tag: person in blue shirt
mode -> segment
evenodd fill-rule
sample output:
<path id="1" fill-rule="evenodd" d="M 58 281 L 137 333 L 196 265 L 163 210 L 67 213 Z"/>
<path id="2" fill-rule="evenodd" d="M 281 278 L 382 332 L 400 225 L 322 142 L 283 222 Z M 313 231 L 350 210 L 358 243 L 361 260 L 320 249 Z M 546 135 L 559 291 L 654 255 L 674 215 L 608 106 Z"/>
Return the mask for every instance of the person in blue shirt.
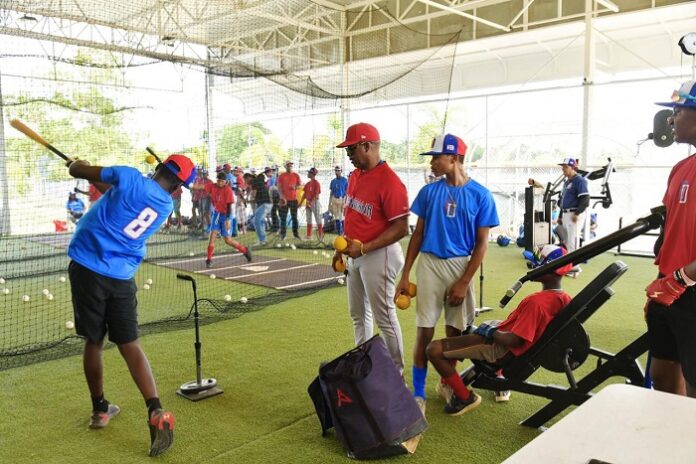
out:
<path id="1" fill-rule="evenodd" d="M 68 212 L 70 220 L 75 223 L 83 216 L 85 211 L 85 207 L 84 203 L 81 199 L 77 198 L 77 194 L 73 192 L 69 193 L 69 198 L 66 204 L 66 208 Z"/>
<path id="2" fill-rule="evenodd" d="M 563 186 L 559 203 L 561 212 L 558 224 L 561 225 L 564 232 L 558 235 L 565 237 L 565 247 L 569 253 L 575 250 L 579 247 L 580 231 L 584 225 L 585 219 L 585 211 L 589 205 L 590 201 L 590 196 L 587 179 L 577 173 L 578 163 L 578 159 L 566 158 L 559 164 L 566 179 Z M 580 266 L 575 266 L 571 273 L 577 273 L 581 271 Z"/>
<path id="3" fill-rule="evenodd" d="M 498 215 L 492 195 L 488 189 L 468 176 L 463 165 L 467 147 L 463 140 L 451 133 L 434 138 L 431 150 L 421 155 L 432 156 L 430 164 L 433 173 L 436 177 L 445 176 L 439 180 L 424 186 L 419 192 L 410 209 L 419 217 L 415 230 L 409 242 L 401 279 L 396 289 L 396 297 L 402 294 L 408 294 L 410 270 L 420 254 L 416 271 L 418 293 L 416 313 L 417 334 L 414 349 L 412 374 L 413 378 L 414 396 L 424 412 L 427 363 L 426 348 L 433 338 L 435 325 L 444 309 L 445 316 L 445 330 L 447 337 L 459 336 L 471 326 L 475 318 L 474 276 L 483 260 L 487 247 L 490 228 L 499 225 Z M 452 391 L 442 380 L 438 385 L 438 393 L 449 401 Z"/>
<path id="4" fill-rule="evenodd" d="M 336 165 L 334 169 L 335 177 L 330 183 L 329 190 L 330 190 L 329 207 L 329 211 L 332 215 L 335 221 L 336 227 L 336 233 L 339 235 L 343 235 L 344 227 L 343 229 L 345 198 L 348 186 L 348 179 L 342 176 L 342 168 Z"/>
<path id="5" fill-rule="evenodd" d="M 107 167 L 92 166 L 81 160 L 68 163 L 70 176 L 94 182 L 105 194 L 80 220 L 68 248 L 70 279 L 76 332 L 85 339 L 83 366 L 92 401 L 91 429 L 104 428 L 120 410 L 118 406 L 109 403 L 104 396 L 102 351 L 105 337 L 116 344 L 148 408 L 148 424 L 150 435 L 150 456 L 159 456 L 173 444 L 175 419 L 172 413 L 162 408 L 149 362 L 138 341 L 136 286 L 133 277 L 146 253 L 146 240 L 158 230 L 173 210 L 171 194 L 183 184 L 188 186 L 195 179 L 196 171 L 192 162 L 186 156 L 174 154 L 158 165 L 152 178 L 147 178 L 134 168 L 121 166 Z M 107 191 L 104 185 L 111 186 Z"/>

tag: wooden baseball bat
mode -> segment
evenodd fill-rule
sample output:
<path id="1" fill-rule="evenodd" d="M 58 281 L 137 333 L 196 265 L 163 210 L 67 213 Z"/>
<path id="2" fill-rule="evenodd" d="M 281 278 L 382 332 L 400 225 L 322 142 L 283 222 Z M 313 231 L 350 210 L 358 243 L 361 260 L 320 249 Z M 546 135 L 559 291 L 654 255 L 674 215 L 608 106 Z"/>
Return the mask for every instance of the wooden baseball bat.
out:
<path id="1" fill-rule="evenodd" d="M 73 163 L 74 159 L 66 155 L 46 141 L 46 140 L 30 128 L 21 121 L 17 119 L 13 119 L 10 121 L 10 125 L 27 136 L 29 138 L 40 144 L 48 149 L 60 157 L 64 160 Z"/>
<path id="2" fill-rule="evenodd" d="M 150 154 L 155 158 L 158 163 L 162 163 L 162 161 L 160 159 L 150 147 L 146 147 L 146 149 L 148 152 Z"/>

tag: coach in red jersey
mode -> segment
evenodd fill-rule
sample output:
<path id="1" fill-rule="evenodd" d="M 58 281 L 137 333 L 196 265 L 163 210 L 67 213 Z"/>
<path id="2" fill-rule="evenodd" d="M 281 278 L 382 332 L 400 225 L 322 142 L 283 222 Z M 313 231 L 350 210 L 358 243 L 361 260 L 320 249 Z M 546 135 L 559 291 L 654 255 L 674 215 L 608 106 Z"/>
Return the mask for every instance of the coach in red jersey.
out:
<path id="1" fill-rule="evenodd" d="M 668 392 L 696 397 L 696 286 L 696 242 L 693 237 L 696 226 L 696 156 L 693 154 L 675 165 L 669 176 L 667 188 L 663 201 L 667 211 L 662 244 L 657 253 L 656 263 L 659 268 L 659 277 L 645 289 L 649 299 L 645 309 L 652 359 L 650 371 L 655 389 Z M 689 81 L 673 94 L 672 102 L 658 104 L 673 108 L 673 114 L 668 121 L 672 127 L 675 141 L 696 146 L 696 81 Z M 690 188 L 691 183 L 695 185 L 695 189 Z"/>
<path id="2" fill-rule="evenodd" d="M 336 147 L 344 148 L 355 169 L 350 176 L 345 203 L 345 235 L 349 240 L 349 246 L 345 252 L 349 256 L 347 268 L 348 305 L 353 324 L 356 345 L 364 342 L 372 336 L 373 327 L 372 322 L 373 318 L 380 330 L 394 363 L 402 372 L 404 365 L 402 335 L 394 303 L 395 281 L 404 264 L 403 251 L 398 241 L 408 234 L 409 203 L 406 188 L 394 171 L 380 157 L 380 137 L 376 128 L 366 123 L 359 123 L 349 127 L 344 141 Z M 341 257 L 336 254 L 334 263 Z"/>

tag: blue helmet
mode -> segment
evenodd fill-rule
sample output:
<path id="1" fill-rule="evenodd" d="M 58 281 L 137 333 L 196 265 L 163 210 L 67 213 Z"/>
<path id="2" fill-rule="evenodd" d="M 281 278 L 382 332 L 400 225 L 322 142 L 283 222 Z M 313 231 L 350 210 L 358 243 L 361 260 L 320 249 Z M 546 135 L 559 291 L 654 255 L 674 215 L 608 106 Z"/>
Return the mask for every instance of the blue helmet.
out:
<path id="1" fill-rule="evenodd" d="M 499 246 L 504 247 L 508 246 L 511 240 L 509 237 L 503 235 L 499 235 L 496 241 Z"/>

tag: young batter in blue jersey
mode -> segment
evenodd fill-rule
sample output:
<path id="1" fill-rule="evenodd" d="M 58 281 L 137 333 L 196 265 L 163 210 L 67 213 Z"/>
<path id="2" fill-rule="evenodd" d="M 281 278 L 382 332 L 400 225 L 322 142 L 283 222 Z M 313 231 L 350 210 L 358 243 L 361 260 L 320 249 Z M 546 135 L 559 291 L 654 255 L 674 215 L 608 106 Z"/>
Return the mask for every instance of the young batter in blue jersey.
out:
<path id="1" fill-rule="evenodd" d="M 133 277 L 146 253 L 145 242 L 162 224 L 172 212 L 171 193 L 182 185 L 191 183 L 196 175 L 194 164 L 184 155 L 170 155 L 157 169 L 152 178 L 144 177 L 138 170 L 128 167 L 97 167 L 78 160 L 69 164 L 69 171 L 72 176 L 93 182 L 105 194 L 79 221 L 68 250 L 71 260 L 69 269 L 76 330 L 85 340 L 83 363 L 85 375 L 92 399 L 91 428 L 104 428 L 120 410 L 117 406 L 108 402 L 104 397 L 102 351 L 105 337 L 117 345 L 148 407 L 148 424 L 150 435 L 150 456 L 157 456 L 165 452 L 173 443 L 174 415 L 162 408 L 149 362 L 138 341 L 136 286 Z"/>
<path id="2" fill-rule="evenodd" d="M 401 279 L 396 290 L 396 296 L 408 293 L 409 275 L 416 258 L 420 255 L 417 271 L 418 296 L 416 314 L 417 336 L 414 349 L 413 374 L 414 395 L 424 409 L 427 368 L 426 348 L 433 338 L 435 326 L 444 308 L 447 337 L 462 335 L 462 331 L 472 324 L 475 316 L 475 305 L 473 277 L 480 265 L 486 252 L 490 228 L 499 224 L 496 208 L 491 193 L 483 186 L 468 176 L 464 170 L 463 163 L 467 147 L 461 139 L 451 134 L 445 134 L 434 139 L 431 151 L 421 154 L 432 156 L 430 164 L 435 177 L 446 176 L 422 188 L 411 206 L 411 211 L 418 216 L 416 228 L 410 240 Z M 448 400 L 452 393 L 445 390 L 441 382 L 438 391 Z"/>

